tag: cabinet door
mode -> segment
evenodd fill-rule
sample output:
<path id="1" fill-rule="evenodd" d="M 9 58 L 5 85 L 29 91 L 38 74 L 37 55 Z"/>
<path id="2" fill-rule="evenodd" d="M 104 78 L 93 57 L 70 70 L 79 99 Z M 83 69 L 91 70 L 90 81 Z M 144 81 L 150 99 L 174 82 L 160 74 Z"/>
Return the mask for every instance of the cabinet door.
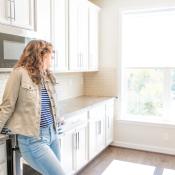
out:
<path id="1" fill-rule="evenodd" d="M 89 62 L 88 69 L 91 70 L 98 70 L 98 22 L 99 8 L 93 4 L 89 2 Z"/>
<path id="2" fill-rule="evenodd" d="M 80 57 L 80 70 L 85 71 L 83 70 L 88 70 L 88 5 L 87 0 L 79 0 L 78 13 L 78 53 Z"/>
<path id="3" fill-rule="evenodd" d="M 60 143 L 61 159 L 61 165 L 63 166 L 63 170 L 64 169 L 66 174 L 71 174 L 73 171 L 73 135 L 74 131 L 67 131 L 60 139 Z"/>
<path id="4" fill-rule="evenodd" d="M 97 155 L 96 150 L 96 137 L 95 132 L 96 134 L 95 130 L 96 132 L 95 127 L 95 119 L 94 121 L 93 119 L 89 121 L 89 128 L 88 126 L 89 130 L 89 134 L 88 139 L 89 137 L 88 142 L 89 146 L 88 157 L 89 155 L 88 159 L 90 160 L 95 157 L 96 153 Z"/>
<path id="5" fill-rule="evenodd" d="M 37 23 L 36 21 L 37 26 L 36 31 L 37 29 L 37 38 L 42 39 L 49 41 L 51 40 L 51 1 L 49 0 L 37 0 L 37 10 L 36 14 L 38 15 L 36 15 Z"/>
<path id="6" fill-rule="evenodd" d="M 3 162 L 5 163 L 0 163 L 0 175 L 7 175 L 7 162 Z"/>
<path id="7" fill-rule="evenodd" d="M 80 71 L 87 70 L 88 66 L 88 11 L 87 0 L 69 0 L 69 66 L 70 70 L 76 71 Z"/>
<path id="8" fill-rule="evenodd" d="M 96 135 L 95 133 L 96 137 L 96 143 L 97 141 L 96 145 L 96 149 L 97 153 L 98 153 L 105 148 L 105 106 L 102 106 L 104 107 L 100 110 L 102 111 L 99 111 L 98 115 L 100 116 L 96 122 L 95 127 L 97 128 L 95 129 Z"/>
<path id="9" fill-rule="evenodd" d="M 7 156 L 6 147 L 6 143 L 2 142 L 0 142 L 0 154 L 1 152 L 0 161 L 0 175 L 7 175 Z"/>
<path id="10" fill-rule="evenodd" d="M 55 72 L 63 72 L 68 70 L 68 0 L 56 0 L 54 1 L 53 14 L 53 36 L 52 40 L 54 44 L 55 48 Z"/>
<path id="11" fill-rule="evenodd" d="M 112 100 L 114 99 L 110 100 L 107 102 L 106 103 L 106 145 L 109 145 L 113 140 L 113 124 L 114 108 L 114 100 Z"/>
<path id="12" fill-rule="evenodd" d="M 78 128 L 76 128 L 75 138 L 76 142 L 75 149 L 76 167 L 76 171 L 83 167 L 87 162 L 88 161 L 87 152 L 88 151 L 87 146 L 88 146 L 87 143 L 87 124 L 85 124 L 83 125 Z"/>
<path id="13" fill-rule="evenodd" d="M 0 0 L 0 23 L 3 24 L 10 24 L 10 1 L 4 0 Z"/>
<path id="14" fill-rule="evenodd" d="M 6 147 L 6 143 L 1 143 L 0 141 L 0 152 L 1 154 L 0 159 L 0 163 L 6 162 L 7 160 L 7 156 Z"/>
<path id="15" fill-rule="evenodd" d="M 11 17 L 12 25 L 19 27 L 20 27 L 33 30 L 34 28 L 34 0 L 12 0 L 11 3 Z"/>
<path id="16" fill-rule="evenodd" d="M 80 70 L 80 54 L 78 52 L 78 12 L 79 0 L 69 0 L 69 69 L 73 71 L 77 71 Z"/>
<path id="17" fill-rule="evenodd" d="M 105 148 L 105 104 L 99 104 L 101 105 L 97 105 L 91 109 L 90 108 L 89 115 L 89 159 L 91 159 L 96 155 L 103 149 Z"/>

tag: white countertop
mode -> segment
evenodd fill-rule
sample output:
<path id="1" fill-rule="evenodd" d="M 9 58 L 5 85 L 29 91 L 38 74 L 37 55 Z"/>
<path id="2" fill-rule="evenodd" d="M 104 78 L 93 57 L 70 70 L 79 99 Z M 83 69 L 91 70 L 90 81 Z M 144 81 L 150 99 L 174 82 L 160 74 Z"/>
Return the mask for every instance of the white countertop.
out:
<path id="1" fill-rule="evenodd" d="M 81 110 L 85 110 L 92 106 L 110 99 L 114 98 L 116 97 L 110 97 L 94 96 L 78 96 L 80 97 L 76 97 L 74 98 L 68 99 L 58 102 L 58 106 L 60 115 L 61 117 L 65 117 L 66 118 L 73 114 L 73 113 L 78 112 Z"/>

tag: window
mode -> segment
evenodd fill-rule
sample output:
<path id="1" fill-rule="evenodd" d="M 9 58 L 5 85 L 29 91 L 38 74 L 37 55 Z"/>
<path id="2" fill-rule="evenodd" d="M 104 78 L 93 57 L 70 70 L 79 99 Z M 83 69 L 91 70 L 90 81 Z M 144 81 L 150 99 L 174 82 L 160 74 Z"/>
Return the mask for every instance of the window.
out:
<path id="1" fill-rule="evenodd" d="M 154 122 L 175 123 L 175 22 L 175 8 L 170 8 L 168 9 L 154 9 L 148 10 L 128 11 L 124 11 L 121 13 L 122 31 L 121 29 L 122 34 L 121 41 L 122 45 L 121 49 L 122 71 L 122 115 L 121 119 Z"/>

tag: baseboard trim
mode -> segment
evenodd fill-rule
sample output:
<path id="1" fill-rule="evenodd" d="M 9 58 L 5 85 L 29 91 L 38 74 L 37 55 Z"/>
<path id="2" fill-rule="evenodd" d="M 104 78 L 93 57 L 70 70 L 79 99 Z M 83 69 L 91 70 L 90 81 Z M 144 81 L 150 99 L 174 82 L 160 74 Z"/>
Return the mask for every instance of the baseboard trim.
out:
<path id="1" fill-rule="evenodd" d="M 152 152 L 167 154 L 171 155 L 175 155 L 175 149 L 165 148 L 153 146 L 147 145 L 136 144 L 125 142 L 117 141 L 112 142 L 110 145 L 120 147 L 135 149 L 140 150 Z"/>

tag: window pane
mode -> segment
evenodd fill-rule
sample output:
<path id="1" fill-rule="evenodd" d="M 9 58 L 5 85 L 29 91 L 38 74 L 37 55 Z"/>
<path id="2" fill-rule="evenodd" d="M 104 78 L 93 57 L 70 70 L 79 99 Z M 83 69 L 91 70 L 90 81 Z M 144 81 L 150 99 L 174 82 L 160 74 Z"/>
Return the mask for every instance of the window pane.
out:
<path id="1" fill-rule="evenodd" d="M 126 106 L 127 115 L 134 116 L 144 117 L 147 116 L 162 117 L 163 115 L 163 104 L 164 88 L 163 90 L 164 84 L 164 73 L 162 69 L 126 69 L 127 71 L 127 100 Z"/>
<path id="2" fill-rule="evenodd" d="M 159 9 L 155 10 L 139 11 L 128 12 L 130 13 L 124 12 L 122 14 L 122 60 L 125 67 L 174 67 L 175 65 L 175 51 L 174 53 L 175 39 L 175 9 Z"/>

